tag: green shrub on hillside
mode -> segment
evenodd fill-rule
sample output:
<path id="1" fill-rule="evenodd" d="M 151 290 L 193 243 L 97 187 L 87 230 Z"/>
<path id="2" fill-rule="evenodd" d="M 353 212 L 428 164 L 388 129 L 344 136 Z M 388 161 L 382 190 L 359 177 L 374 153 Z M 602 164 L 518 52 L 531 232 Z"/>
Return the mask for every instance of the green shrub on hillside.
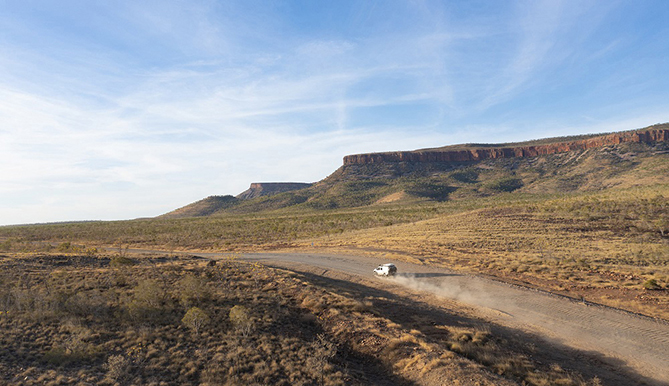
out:
<path id="1" fill-rule="evenodd" d="M 451 173 L 450 177 L 457 181 L 465 183 L 473 183 L 477 182 L 478 178 L 478 172 L 470 168 L 461 170 Z"/>
<path id="2" fill-rule="evenodd" d="M 131 319 L 136 322 L 152 322 L 157 321 L 162 311 L 165 296 L 165 292 L 155 280 L 146 280 L 141 282 L 135 287 L 133 296 L 128 301 L 126 305 L 126 309 Z"/>
<path id="3" fill-rule="evenodd" d="M 433 200 L 440 201 L 446 201 L 450 193 L 454 192 L 457 189 L 440 182 L 420 182 L 415 184 L 407 190 L 407 193 L 420 197 L 428 198 Z"/>
<path id="4" fill-rule="evenodd" d="M 521 179 L 513 177 L 505 177 L 507 178 L 502 178 L 489 183 L 485 186 L 492 190 L 500 192 L 511 192 L 516 190 L 522 187 L 523 183 Z"/>
<path id="5" fill-rule="evenodd" d="M 180 303 L 185 307 L 188 308 L 194 305 L 199 305 L 201 301 L 207 298 L 210 294 L 204 279 L 192 274 L 190 274 L 183 277 L 178 283 L 179 294 L 178 295 Z"/>
<path id="6" fill-rule="evenodd" d="M 111 266 L 117 268 L 134 265 L 134 261 L 131 259 L 127 257 L 120 255 L 118 255 L 111 258 L 110 263 Z"/>

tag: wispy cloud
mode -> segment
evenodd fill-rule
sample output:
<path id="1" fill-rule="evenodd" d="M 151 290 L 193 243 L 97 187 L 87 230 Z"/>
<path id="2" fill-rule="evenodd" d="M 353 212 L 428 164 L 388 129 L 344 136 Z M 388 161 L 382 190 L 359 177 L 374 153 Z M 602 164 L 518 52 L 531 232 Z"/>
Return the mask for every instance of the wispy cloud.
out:
<path id="1" fill-rule="evenodd" d="M 662 55 L 663 43 L 655 43 L 642 75 L 622 64 L 600 72 L 596 66 L 623 60 L 631 38 L 604 30 L 611 18 L 631 6 L 625 3 L 520 2 L 492 4 L 482 7 L 468 2 L 452 4 L 431 1 L 337 2 L 313 6 L 248 2 L 176 1 L 95 3 L 85 6 L 68 2 L 9 5 L 0 17 L 0 53 L 0 82 L 0 223 L 148 216 L 158 214 L 211 194 L 237 194 L 253 181 L 274 180 L 317 181 L 339 167 L 342 156 L 352 153 L 432 147 L 457 142 L 509 141 L 537 135 L 537 119 L 549 136 L 598 129 L 616 121 L 655 123 L 666 109 L 666 82 L 656 77 L 666 65 Z M 632 83 L 646 92 L 634 105 L 621 96 Z M 584 88 L 578 83 L 589 75 L 594 79 Z M 597 99 L 606 100 L 607 105 L 588 105 Z M 621 112 L 609 118 L 611 107 Z"/>

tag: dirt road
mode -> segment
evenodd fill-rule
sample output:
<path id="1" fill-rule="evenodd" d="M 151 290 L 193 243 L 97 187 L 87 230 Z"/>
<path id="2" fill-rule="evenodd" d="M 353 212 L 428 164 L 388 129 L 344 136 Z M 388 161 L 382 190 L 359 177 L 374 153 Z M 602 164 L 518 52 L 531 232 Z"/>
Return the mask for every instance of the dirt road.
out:
<path id="1" fill-rule="evenodd" d="M 506 327 L 534 334 L 585 353 L 597 353 L 599 358 L 607 362 L 611 368 L 629 369 L 653 384 L 669 386 L 669 323 L 598 305 L 577 301 L 557 295 L 500 282 L 482 277 L 458 273 L 446 269 L 419 265 L 388 259 L 382 261 L 377 258 L 354 256 L 299 253 L 247 253 L 240 256 L 243 260 L 260 262 L 269 266 L 292 269 L 298 266 L 306 266 L 322 275 L 331 272 L 347 274 L 366 280 L 385 280 L 384 284 L 432 294 L 474 307 L 485 319 Z M 372 271 L 379 263 L 396 263 L 399 272 L 395 278 L 387 279 L 374 278 Z M 199 253 L 196 255 L 216 260 L 226 255 L 217 253 Z M 165 253 L 165 251 L 129 250 L 136 253 Z"/>
<path id="2" fill-rule="evenodd" d="M 613 309 L 580 302 L 543 292 L 511 285 L 480 277 L 459 274 L 443 269 L 428 267 L 397 261 L 381 261 L 372 258 L 313 254 L 262 254 L 243 254 L 243 260 L 262 262 L 267 265 L 290 268 L 291 264 L 306 265 L 326 271 L 335 271 L 370 278 L 373 270 L 379 262 L 394 262 L 398 267 L 399 275 L 388 281 L 415 290 L 428 292 L 476 307 L 497 323 L 510 327 L 537 333 L 549 339 L 580 350 L 600 353 L 614 362 L 622 362 L 640 375 L 669 384 L 669 323 L 639 316 Z"/>

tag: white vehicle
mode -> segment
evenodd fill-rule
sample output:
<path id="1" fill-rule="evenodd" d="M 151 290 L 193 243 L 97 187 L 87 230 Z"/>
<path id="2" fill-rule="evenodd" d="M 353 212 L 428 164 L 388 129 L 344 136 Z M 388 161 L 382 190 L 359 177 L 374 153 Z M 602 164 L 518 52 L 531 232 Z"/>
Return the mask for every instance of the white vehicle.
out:
<path id="1" fill-rule="evenodd" d="M 373 272 L 378 276 L 394 276 L 397 271 L 397 267 L 393 264 L 389 263 L 387 264 L 383 264 L 378 266 Z"/>

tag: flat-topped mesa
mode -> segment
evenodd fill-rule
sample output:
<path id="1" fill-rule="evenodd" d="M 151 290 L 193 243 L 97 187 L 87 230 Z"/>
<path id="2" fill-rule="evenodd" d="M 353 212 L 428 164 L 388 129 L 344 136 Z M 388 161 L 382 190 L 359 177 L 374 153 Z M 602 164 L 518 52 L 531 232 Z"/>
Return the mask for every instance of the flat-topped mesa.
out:
<path id="1" fill-rule="evenodd" d="M 343 164 L 348 165 L 393 162 L 468 162 L 488 159 L 522 157 L 534 157 L 578 150 L 583 150 L 630 142 L 652 143 L 656 142 L 669 141 L 669 128 L 665 125 L 656 125 L 663 128 L 651 129 L 610 134 L 579 140 L 553 143 L 542 145 L 514 147 L 500 147 L 478 148 L 462 150 L 426 150 L 391 152 L 349 155 L 344 157 Z"/>
<path id="2" fill-rule="evenodd" d="M 236 196 L 237 198 L 245 200 L 263 196 L 269 196 L 285 192 L 307 188 L 313 184 L 307 183 L 281 182 L 271 182 L 269 183 L 251 183 L 250 188 Z"/>

